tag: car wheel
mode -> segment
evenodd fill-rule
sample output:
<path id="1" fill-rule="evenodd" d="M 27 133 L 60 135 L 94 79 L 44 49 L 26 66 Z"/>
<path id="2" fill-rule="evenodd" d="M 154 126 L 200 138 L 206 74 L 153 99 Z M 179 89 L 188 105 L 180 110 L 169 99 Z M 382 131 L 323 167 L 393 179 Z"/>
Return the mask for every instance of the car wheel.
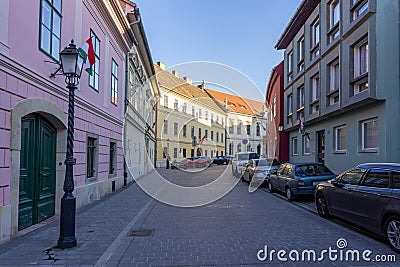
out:
<path id="1" fill-rule="evenodd" d="M 385 226 L 385 234 L 389 244 L 392 249 L 398 253 L 400 253 L 400 217 L 395 215 L 389 217 L 386 221 Z"/>
<path id="2" fill-rule="evenodd" d="M 270 180 L 268 183 L 268 189 L 272 194 L 275 190 Z"/>
<path id="3" fill-rule="evenodd" d="M 317 211 L 320 216 L 324 218 L 329 218 L 330 216 L 326 199 L 325 198 L 322 194 L 318 194 L 316 198 L 316 203 Z"/>
<path id="4" fill-rule="evenodd" d="M 291 189 L 289 188 L 287 188 L 286 191 L 286 196 L 288 201 L 293 201 L 293 194 Z"/>

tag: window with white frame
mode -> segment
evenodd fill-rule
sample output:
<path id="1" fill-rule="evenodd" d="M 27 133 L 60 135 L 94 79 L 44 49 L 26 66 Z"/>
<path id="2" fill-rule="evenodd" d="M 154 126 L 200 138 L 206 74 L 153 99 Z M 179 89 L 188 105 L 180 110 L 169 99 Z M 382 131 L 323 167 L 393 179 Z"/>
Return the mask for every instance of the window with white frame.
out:
<path id="1" fill-rule="evenodd" d="M 178 111 L 179 105 L 179 103 L 177 99 L 175 99 L 174 102 L 174 110 L 177 111 Z"/>
<path id="2" fill-rule="evenodd" d="M 182 111 L 183 113 L 187 113 L 187 103 L 184 103 L 182 107 Z"/>
<path id="3" fill-rule="evenodd" d="M 351 8 L 352 15 L 352 19 L 354 20 L 362 15 L 366 12 L 367 12 L 368 8 L 368 0 L 353 0 L 353 5 Z"/>
<path id="4" fill-rule="evenodd" d="M 117 143 L 115 142 L 110 142 L 109 157 L 109 175 L 113 176 L 114 175 L 116 174 L 117 166 Z"/>
<path id="5" fill-rule="evenodd" d="M 187 125 L 185 125 L 187 124 L 183 125 L 182 131 L 183 137 L 187 137 Z"/>
<path id="6" fill-rule="evenodd" d="M 98 165 L 98 138 L 92 135 L 87 137 L 86 160 L 87 165 L 86 178 L 96 178 L 96 173 Z"/>
<path id="7" fill-rule="evenodd" d="M 115 105 L 117 105 L 118 99 L 118 66 L 114 59 L 112 59 L 112 63 L 111 83 L 111 102 Z"/>
<path id="8" fill-rule="evenodd" d="M 211 113 L 211 122 L 214 122 L 214 113 Z"/>
<path id="9" fill-rule="evenodd" d="M 304 155 L 309 155 L 310 153 L 310 140 L 307 135 L 303 135 L 302 138 L 302 150 Z"/>
<path id="10" fill-rule="evenodd" d="M 199 119 L 202 119 L 202 109 L 199 109 Z"/>
<path id="11" fill-rule="evenodd" d="M 319 107 L 320 103 L 319 104 L 320 92 L 320 82 L 319 73 L 318 73 L 313 76 L 312 76 L 310 81 L 311 83 L 311 91 L 312 89 L 311 96 L 311 100 L 310 107 L 311 105 L 310 112 L 311 114 L 315 113 L 319 111 Z"/>
<path id="12" fill-rule="evenodd" d="M 239 120 L 237 127 L 237 134 L 241 134 L 241 130 L 243 126 L 243 123 L 240 121 Z"/>
<path id="13" fill-rule="evenodd" d="M 135 87 L 134 76 L 134 72 L 132 68 L 130 68 L 129 71 L 129 101 L 133 106 L 134 102 L 134 97 L 136 92 Z"/>
<path id="14" fill-rule="evenodd" d="M 164 107 L 168 108 L 168 96 L 166 95 L 164 95 Z"/>
<path id="15" fill-rule="evenodd" d="M 287 96 L 287 124 L 292 124 L 293 122 L 293 94 L 291 94 Z"/>
<path id="16" fill-rule="evenodd" d="M 229 133 L 232 134 L 234 133 L 234 120 L 233 119 L 229 119 Z"/>
<path id="17" fill-rule="evenodd" d="M 378 120 L 379 119 L 376 118 L 368 120 L 361 122 L 361 126 L 362 146 L 362 150 L 365 151 L 376 151 L 378 148 Z"/>
<path id="18" fill-rule="evenodd" d="M 208 120 L 208 111 L 205 111 L 205 120 Z"/>
<path id="19" fill-rule="evenodd" d="M 332 0 L 329 4 L 329 27 L 330 25 L 328 32 L 328 41 L 330 42 L 339 37 L 340 33 L 339 23 L 340 19 L 340 1 L 338 0 Z"/>
<path id="20" fill-rule="evenodd" d="M 237 145 L 237 152 L 241 152 L 241 143 L 240 143 L 238 144 Z"/>
<path id="21" fill-rule="evenodd" d="M 297 119 L 302 119 L 300 120 L 304 121 L 304 109 L 305 99 L 304 90 L 304 86 L 302 86 L 297 89 Z"/>
<path id="22" fill-rule="evenodd" d="M 311 54 L 311 58 L 314 58 L 318 56 L 319 54 L 319 49 L 320 33 L 320 29 L 319 18 L 317 18 L 311 25 L 311 51 L 310 49 Z"/>
<path id="23" fill-rule="evenodd" d="M 139 104 L 138 97 L 138 91 L 140 91 L 140 83 L 139 79 L 135 74 L 135 84 L 134 101 L 134 106 L 136 110 L 140 109 L 138 108 Z"/>
<path id="24" fill-rule="evenodd" d="M 95 57 L 95 62 L 92 66 L 91 68 L 92 72 L 89 76 L 89 86 L 98 91 L 99 89 L 99 75 L 100 55 L 100 41 L 94 32 L 91 29 L 90 33 L 91 39 L 92 37 L 92 41 Z"/>
<path id="25" fill-rule="evenodd" d="M 174 122 L 174 135 L 177 136 L 178 134 L 178 123 Z"/>
<path id="26" fill-rule="evenodd" d="M 277 108 L 276 94 L 275 93 L 273 100 L 273 117 L 276 118 Z"/>
<path id="27" fill-rule="evenodd" d="M 300 72 L 304 70 L 304 54 L 305 48 L 304 44 L 305 44 L 304 40 L 304 36 L 302 36 L 298 42 L 297 44 L 298 54 L 298 72 Z"/>
<path id="28" fill-rule="evenodd" d="M 339 59 L 337 58 L 332 62 L 328 65 L 329 73 L 329 93 L 327 94 L 328 100 L 329 105 L 333 105 L 339 102 L 340 74 Z"/>
<path id="29" fill-rule="evenodd" d="M 195 116 L 195 109 L 196 108 L 192 107 L 192 116 Z"/>
<path id="30" fill-rule="evenodd" d="M 369 85 L 368 81 L 369 63 L 369 54 L 368 37 L 366 37 L 357 44 L 353 46 L 354 55 L 354 79 L 352 82 L 354 90 L 354 95 L 359 93 L 368 89 Z"/>
<path id="31" fill-rule="evenodd" d="M 335 151 L 338 152 L 346 152 L 346 125 L 342 125 L 334 128 L 335 142 Z"/>
<path id="32" fill-rule="evenodd" d="M 53 1 L 46 0 L 42 0 L 41 3 L 40 31 L 40 49 L 50 56 L 58 62 L 59 61 L 60 43 L 61 36 L 62 6 L 62 0 L 51 0 Z"/>
<path id="33" fill-rule="evenodd" d="M 168 121 L 166 120 L 164 120 L 164 126 L 163 124 L 164 134 L 168 134 Z"/>
<path id="34" fill-rule="evenodd" d="M 287 71 L 288 81 L 290 82 L 293 78 L 293 51 L 290 51 L 288 54 L 288 59 L 287 63 L 288 61 Z"/>
<path id="35" fill-rule="evenodd" d="M 293 137 L 292 140 L 292 155 L 298 155 L 298 139 L 297 137 Z"/>

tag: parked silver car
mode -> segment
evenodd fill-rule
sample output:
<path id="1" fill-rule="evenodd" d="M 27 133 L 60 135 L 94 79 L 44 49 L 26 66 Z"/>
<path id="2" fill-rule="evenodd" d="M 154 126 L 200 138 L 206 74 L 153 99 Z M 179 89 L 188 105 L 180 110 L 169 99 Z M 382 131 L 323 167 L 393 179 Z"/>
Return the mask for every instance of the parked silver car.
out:
<path id="1" fill-rule="evenodd" d="M 371 163 L 358 165 L 354 168 L 347 171 L 330 181 L 318 184 L 315 194 L 315 198 L 317 210 L 321 217 L 327 218 L 333 215 L 357 224 L 386 238 L 393 250 L 400 254 L 400 164 L 396 163 Z"/>
<path id="2" fill-rule="evenodd" d="M 258 159 L 259 157 L 259 155 L 257 153 L 253 152 L 237 152 L 232 159 L 232 172 L 233 176 L 238 177 L 236 178 L 241 178 L 243 174 L 244 170 L 251 159 Z"/>
<path id="3" fill-rule="evenodd" d="M 252 180 L 257 182 L 258 183 L 263 184 L 267 184 L 272 170 L 276 170 L 279 168 L 280 164 L 279 160 L 274 159 L 260 158 L 261 159 L 252 159 L 248 164 L 243 174 L 242 180 L 250 183 Z"/>

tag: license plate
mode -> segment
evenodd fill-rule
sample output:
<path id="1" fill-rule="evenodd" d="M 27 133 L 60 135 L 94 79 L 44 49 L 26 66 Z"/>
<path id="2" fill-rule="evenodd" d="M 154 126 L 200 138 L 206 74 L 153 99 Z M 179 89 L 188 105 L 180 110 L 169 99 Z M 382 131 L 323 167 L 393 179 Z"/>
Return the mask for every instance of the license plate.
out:
<path id="1" fill-rule="evenodd" d="M 313 182 L 313 186 L 317 186 L 320 182 L 321 181 L 315 181 L 317 182 Z"/>

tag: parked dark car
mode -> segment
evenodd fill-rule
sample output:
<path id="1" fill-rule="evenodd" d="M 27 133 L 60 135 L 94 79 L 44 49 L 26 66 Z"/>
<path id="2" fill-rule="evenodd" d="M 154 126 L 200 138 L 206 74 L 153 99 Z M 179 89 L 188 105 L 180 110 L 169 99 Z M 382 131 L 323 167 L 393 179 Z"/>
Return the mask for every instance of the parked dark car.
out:
<path id="1" fill-rule="evenodd" d="M 267 184 L 272 170 L 277 170 L 281 164 L 278 160 L 275 159 L 270 159 L 262 158 L 258 159 L 251 159 L 245 170 L 243 175 L 242 180 L 249 182 L 249 183 L 254 179 L 261 184 Z"/>
<path id="2" fill-rule="evenodd" d="M 324 164 L 320 163 L 286 163 L 281 165 L 277 171 L 273 171 L 270 176 L 268 184 L 269 191 L 272 192 L 276 189 L 285 193 L 288 200 L 291 201 L 297 196 L 304 195 L 313 195 L 315 191 L 316 185 L 323 181 L 327 181 L 336 177 Z"/>
<path id="3" fill-rule="evenodd" d="M 365 228 L 386 238 L 387 241 L 394 251 L 400 254 L 400 164 L 396 163 L 370 163 L 359 165 L 343 173 L 333 180 L 319 184 L 315 193 L 315 199 L 318 213 L 322 217 L 327 218 L 331 216 L 335 216 L 349 221 Z"/>
<path id="4" fill-rule="evenodd" d="M 230 157 L 222 156 L 216 156 L 215 158 L 214 156 L 213 163 L 214 164 L 221 165 L 225 165 L 229 164 L 230 159 L 228 158 Z"/>

